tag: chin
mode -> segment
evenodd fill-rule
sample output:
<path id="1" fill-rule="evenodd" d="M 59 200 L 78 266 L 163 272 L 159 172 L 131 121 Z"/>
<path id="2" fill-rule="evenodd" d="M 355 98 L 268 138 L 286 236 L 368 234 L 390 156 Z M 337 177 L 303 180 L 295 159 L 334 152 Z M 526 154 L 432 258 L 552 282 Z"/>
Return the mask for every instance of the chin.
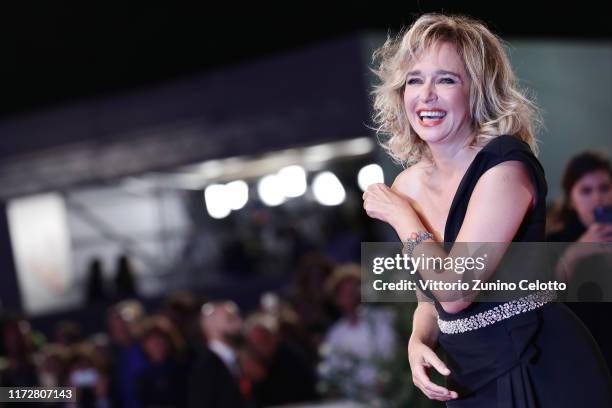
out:
<path id="1" fill-rule="evenodd" d="M 425 128 L 413 128 L 421 140 L 428 143 L 435 143 L 445 139 L 448 134 L 445 132 L 441 131 L 441 129 Z"/>

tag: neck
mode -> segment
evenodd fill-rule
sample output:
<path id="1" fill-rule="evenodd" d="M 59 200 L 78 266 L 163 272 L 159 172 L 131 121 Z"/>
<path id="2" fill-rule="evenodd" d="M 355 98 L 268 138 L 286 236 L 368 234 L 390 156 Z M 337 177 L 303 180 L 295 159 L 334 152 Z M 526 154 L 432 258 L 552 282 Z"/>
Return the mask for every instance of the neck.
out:
<path id="1" fill-rule="evenodd" d="M 465 131 L 456 133 L 453 138 L 446 138 L 438 142 L 428 143 L 432 158 L 433 166 L 440 175 L 444 177 L 451 177 L 458 169 L 461 163 L 470 162 L 470 158 L 472 153 L 470 146 L 472 138 L 470 129 Z"/>
<path id="2" fill-rule="evenodd" d="M 221 343 L 224 345 L 229 346 L 225 340 L 220 336 L 209 336 L 207 339 L 207 343 L 210 344 L 214 342 Z"/>

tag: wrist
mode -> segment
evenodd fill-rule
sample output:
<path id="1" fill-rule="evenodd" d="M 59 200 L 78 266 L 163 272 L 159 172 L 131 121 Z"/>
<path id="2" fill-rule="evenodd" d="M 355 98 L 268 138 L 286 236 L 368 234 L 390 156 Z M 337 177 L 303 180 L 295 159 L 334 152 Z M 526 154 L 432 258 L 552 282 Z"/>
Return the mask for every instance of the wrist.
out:
<path id="1" fill-rule="evenodd" d="M 428 341 L 428 339 L 421 337 L 423 336 L 416 335 L 413 333 L 410 337 L 408 343 L 408 349 L 411 350 L 417 348 L 421 346 L 426 346 L 433 349 L 434 345 L 435 345 L 435 341 Z"/>
<path id="2" fill-rule="evenodd" d="M 415 336 L 414 333 L 410 336 L 408 343 L 408 349 L 410 350 L 419 345 L 424 343 L 421 340 Z"/>
<path id="3" fill-rule="evenodd" d="M 412 220 L 404 218 L 403 220 L 400 220 L 393 224 L 392 225 L 399 239 L 403 242 L 411 238 L 412 234 L 421 231 L 425 230 L 425 229 L 420 222 L 417 223 Z"/>
<path id="4" fill-rule="evenodd" d="M 402 254 L 409 256 L 407 257 L 412 257 L 413 252 L 416 246 L 422 242 L 428 240 L 434 240 L 433 234 L 427 231 L 420 230 L 416 232 L 412 232 L 409 236 L 402 241 L 403 245 Z"/>
<path id="5" fill-rule="evenodd" d="M 396 210 L 390 218 L 389 223 L 400 237 L 403 239 L 406 238 L 402 235 L 405 235 L 416 228 L 421 223 L 416 221 L 419 219 L 415 217 L 414 211 L 410 208 L 403 207 Z"/>

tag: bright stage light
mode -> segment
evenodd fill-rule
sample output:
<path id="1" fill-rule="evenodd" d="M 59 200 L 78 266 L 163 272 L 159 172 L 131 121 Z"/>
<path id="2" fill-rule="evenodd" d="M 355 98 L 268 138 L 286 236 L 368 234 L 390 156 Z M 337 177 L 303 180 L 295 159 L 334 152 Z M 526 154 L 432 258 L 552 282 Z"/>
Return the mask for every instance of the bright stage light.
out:
<path id="1" fill-rule="evenodd" d="M 384 176 L 382 168 L 377 164 L 369 164 L 360 169 L 357 177 L 359 186 L 362 191 L 366 191 L 369 185 L 377 183 L 384 183 Z"/>
<path id="2" fill-rule="evenodd" d="M 340 181 L 331 171 L 325 171 L 320 173 L 314 178 L 312 187 L 315 198 L 320 204 L 328 206 L 333 206 L 341 204 L 345 200 L 346 194 L 345 190 Z"/>

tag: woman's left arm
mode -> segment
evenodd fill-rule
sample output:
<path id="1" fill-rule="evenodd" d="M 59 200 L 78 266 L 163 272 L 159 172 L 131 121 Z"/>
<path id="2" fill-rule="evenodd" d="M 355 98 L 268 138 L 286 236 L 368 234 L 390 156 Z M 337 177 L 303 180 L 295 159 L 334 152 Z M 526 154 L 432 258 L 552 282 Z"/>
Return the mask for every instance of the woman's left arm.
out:
<path id="1" fill-rule="evenodd" d="M 463 223 L 455 242 L 498 243 L 508 243 L 512 241 L 518 230 L 527 211 L 533 204 L 535 197 L 535 190 L 525 165 L 518 161 L 507 161 L 494 166 L 483 174 L 478 181 L 471 196 Z M 370 186 L 364 195 L 364 208 L 369 216 L 388 223 L 392 226 L 401 240 L 405 241 L 414 232 L 427 230 L 406 198 L 394 188 L 379 183 Z M 443 301 L 449 298 L 447 293 L 432 292 L 448 313 L 456 313 L 467 307 L 472 302 L 463 296 L 454 296 L 452 301 Z M 446 258 L 466 255 L 456 250 L 456 246 L 448 253 L 440 246 L 426 245 L 418 245 L 412 257 L 421 255 Z M 488 257 L 485 277 L 491 276 L 504 252 Z M 440 275 L 434 275 L 439 279 Z"/>

